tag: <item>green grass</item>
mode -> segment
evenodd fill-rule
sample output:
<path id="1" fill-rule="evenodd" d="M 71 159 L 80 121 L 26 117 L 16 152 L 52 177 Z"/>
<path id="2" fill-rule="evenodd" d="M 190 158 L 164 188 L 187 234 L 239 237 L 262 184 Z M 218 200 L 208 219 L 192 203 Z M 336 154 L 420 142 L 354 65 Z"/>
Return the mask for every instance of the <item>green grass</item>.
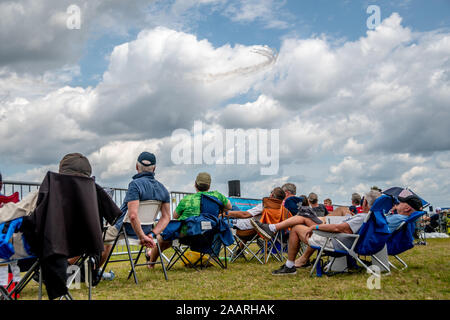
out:
<path id="1" fill-rule="evenodd" d="M 161 267 L 157 266 L 154 270 L 148 270 L 145 266 L 137 268 L 139 284 L 135 284 L 132 278 L 127 280 L 129 264 L 122 262 L 108 265 L 107 270 L 113 269 L 117 277 L 112 281 L 103 281 L 93 289 L 93 300 L 145 300 L 190 299 L 199 300 L 208 299 L 215 300 L 228 299 L 232 300 L 269 299 L 281 300 L 288 299 L 292 300 L 315 299 L 325 300 L 330 299 L 346 300 L 359 299 L 383 299 L 446 300 L 450 298 L 450 239 L 428 239 L 428 246 L 417 246 L 401 255 L 402 259 L 410 266 L 404 271 L 393 270 L 390 275 L 381 277 L 381 289 L 368 290 L 367 285 L 368 274 L 364 272 L 337 275 L 330 277 L 309 277 L 309 269 L 298 269 L 297 275 L 283 276 L 272 276 L 271 271 L 279 267 L 281 262 L 270 260 L 268 264 L 262 265 L 254 260 L 250 262 L 240 259 L 234 263 L 228 263 L 228 269 L 223 270 L 218 267 L 211 267 L 198 271 L 178 265 L 168 272 L 169 281 L 165 281 Z M 37 299 L 37 285 L 31 282 L 23 292 L 21 299 Z M 87 299 L 87 289 L 83 284 L 80 290 L 70 290 L 75 299 Z"/>

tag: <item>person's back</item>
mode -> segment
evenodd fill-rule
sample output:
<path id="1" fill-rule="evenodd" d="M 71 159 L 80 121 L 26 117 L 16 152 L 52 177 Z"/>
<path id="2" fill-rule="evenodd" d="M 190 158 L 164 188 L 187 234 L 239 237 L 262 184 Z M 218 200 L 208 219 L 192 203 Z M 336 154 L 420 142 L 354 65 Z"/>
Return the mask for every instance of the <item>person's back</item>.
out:
<path id="1" fill-rule="evenodd" d="M 313 211 L 316 215 L 318 217 L 323 217 L 328 215 L 329 213 L 325 205 L 318 203 L 318 195 L 313 192 L 311 192 L 308 197 L 308 201 Z"/>
<path id="2" fill-rule="evenodd" d="M 197 175 L 195 182 L 196 193 L 185 196 L 178 204 L 173 213 L 173 218 L 179 220 L 185 220 L 190 217 L 199 216 L 201 213 L 201 196 L 204 194 L 217 198 L 223 205 L 225 211 L 230 210 L 232 206 L 230 201 L 218 191 L 209 191 L 211 183 L 211 177 L 207 172 L 202 172 Z M 165 230 L 158 236 L 161 252 L 172 246 L 172 240 L 174 240 L 177 233 L 180 238 L 186 235 L 187 225 L 182 225 L 177 221 L 170 221 Z M 151 250 L 150 255 L 146 254 L 146 256 L 149 262 L 155 262 L 159 255 L 158 250 Z"/>
<path id="3" fill-rule="evenodd" d="M 143 201 L 150 200 L 156 200 L 164 202 L 170 202 L 170 196 L 168 191 L 162 183 L 156 180 L 153 172 L 140 172 L 132 177 L 132 181 L 129 184 L 125 198 L 123 203 L 121 207 L 122 212 L 126 213 L 128 208 L 127 207 L 128 202 L 135 200 Z"/>
<path id="4" fill-rule="evenodd" d="M 318 204 L 318 206 L 312 208 L 315 213 L 316 213 L 317 217 L 323 217 L 328 215 L 329 213 L 324 204 Z"/>
<path id="5" fill-rule="evenodd" d="M 198 191 L 197 193 L 188 195 L 181 199 L 178 205 L 175 210 L 179 216 L 177 220 L 185 220 L 190 217 L 199 216 L 201 212 L 201 198 L 202 194 L 208 195 L 217 198 L 225 207 L 228 201 L 228 199 L 224 195 L 217 191 Z"/>

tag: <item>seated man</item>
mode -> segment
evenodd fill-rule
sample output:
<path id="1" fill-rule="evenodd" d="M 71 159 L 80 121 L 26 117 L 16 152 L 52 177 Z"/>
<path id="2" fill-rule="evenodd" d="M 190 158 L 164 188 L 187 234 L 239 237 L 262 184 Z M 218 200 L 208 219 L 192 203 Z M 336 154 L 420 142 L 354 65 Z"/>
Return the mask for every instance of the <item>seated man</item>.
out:
<path id="1" fill-rule="evenodd" d="M 355 215 L 345 219 L 342 223 L 336 224 L 318 224 L 314 225 L 310 223 L 299 224 L 293 227 L 289 237 L 288 259 L 286 263 L 279 269 L 272 272 L 273 275 L 296 274 L 296 268 L 307 266 L 310 256 L 316 251 L 309 246 L 302 256 L 294 262 L 295 257 L 299 249 L 300 241 L 308 245 L 319 246 L 325 244 L 326 238 L 313 233 L 313 229 L 329 232 L 353 234 L 358 232 L 363 223 L 368 211 L 375 201 L 382 194 L 378 191 L 372 189 L 365 197 L 363 203 L 363 213 Z M 411 194 L 404 197 L 399 197 L 400 202 L 396 207 L 398 214 L 389 216 L 387 218 L 389 229 L 393 230 L 412 213 L 421 209 L 422 205 L 420 199 L 416 196 Z M 258 227 L 263 231 L 267 233 L 271 232 L 267 225 L 259 225 Z M 353 239 L 347 239 L 343 238 L 342 242 L 346 245 L 350 246 Z M 330 242 L 331 248 L 339 248 L 338 243 Z"/>
<path id="2" fill-rule="evenodd" d="M 411 213 L 422 210 L 422 202 L 418 196 L 414 195 L 410 190 L 404 189 L 398 196 L 399 203 L 394 206 L 392 211 L 397 213 L 386 216 L 388 222 L 390 231 L 393 232 L 399 227 L 402 222 L 404 222 Z"/>
<path id="3" fill-rule="evenodd" d="M 296 188 L 295 184 L 291 183 L 285 183 L 281 188 L 285 193 L 285 197 L 283 201 L 283 207 L 284 205 L 284 200 L 285 200 L 290 197 L 295 196 L 296 196 Z"/>
<path id="4" fill-rule="evenodd" d="M 329 213 L 325 205 L 321 204 L 318 203 L 318 197 L 316 193 L 311 192 L 308 197 L 308 201 L 311 207 L 317 216 L 318 217 L 323 217 L 328 215 Z"/>
<path id="5" fill-rule="evenodd" d="M 123 213 L 114 226 L 110 226 L 107 230 L 105 238 L 105 250 L 100 265 L 104 263 L 112 248 L 112 244 L 116 237 L 121 227 L 126 214 L 128 213 L 130 223 L 126 222 L 124 226 L 127 235 L 139 239 L 141 244 L 151 249 L 156 246 L 154 239 L 163 231 L 170 221 L 170 196 L 168 191 L 163 184 L 155 179 L 156 158 L 154 154 L 147 152 L 142 152 L 139 156 L 136 163 L 136 168 L 137 174 L 132 177 L 133 180 L 129 183 L 128 189 L 123 203 L 120 209 Z M 151 225 L 141 226 L 138 214 L 139 202 L 148 200 L 156 200 L 162 202 L 161 209 L 161 217 L 153 230 Z"/>
<path id="6" fill-rule="evenodd" d="M 236 233 L 238 237 L 243 241 L 239 243 L 240 248 L 235 254 L 239 254 L 239 250 L 242 250 L 246 242 L 252 239 L 255 234 L 255 231 L 251 221 L 257 220 L 261 220 L 264 208 L 263 207 L 263 200 L 258 205 L 246 211 L 229 211 L 228 214 L 229 220 L 231 227 L 237 229 Z M 269 197 L 274 199 L 283 200 L 283 202 L 286 197 L 286 193 L 281 187 L 276 187 L 270 193 Z"/>
<path id="7" fill-rule="evenodd" d="M 230 200 L 218 191 L 209 191 L 211 183 L 211 177 L 207 172 L 202 172 L 197 175 L 194 186 L 197 193 L 185 196 L 179 203 L 173 213 L 173 218 L 179 220 L 185 220 L 190 217 L 201 215 L 201 195 L 204 194 L 212 196 L 218 199 L 223 204 L 225 212 L 226 211 L 230 210 L 232 206 Z M 172 246 L 172 242 L 168 235 L 164 232 L 158 235 L 157 235 L 160 246 L 161 252 Z M 159 256 L 158 250 L 151 250 L 150 255 L 146 254 L 150 262 L 155 262 Z M 180 237 L 184 236 L 182 229 Z M 153 268 L 153 264 L 148 266 Z"/>
<path id="8" fill-rule="evenodd" d="M 354 214 L 362 213 L 361 200 L 361 196 L 357 193 L 353 193 L 351 199 L 352 204 L 349 208 L 350 211 Z"/>

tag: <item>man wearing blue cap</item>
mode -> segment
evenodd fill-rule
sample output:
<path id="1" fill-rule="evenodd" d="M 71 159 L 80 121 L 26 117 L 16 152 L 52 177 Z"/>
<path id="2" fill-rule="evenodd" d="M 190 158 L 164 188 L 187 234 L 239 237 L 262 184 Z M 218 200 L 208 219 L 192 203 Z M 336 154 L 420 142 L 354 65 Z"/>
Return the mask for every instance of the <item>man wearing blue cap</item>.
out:
<path id="1" fill-rule="evenodd" d="M 128 189 L 123 203 L 121 209 L 123 213 L 116 224 L 108 228 L 105 239 L 105 248 L 106 254 L 103 255 L 103 259 L 107 257 L 109 252 L 112 248 L 112 243 L 117 235 L 122 225 L 124 218 L 128 211 L 129 223 L 125 221 L 124 227 L 128 235 L 137 237 L 140 240 L 141 244 L 151 248 L 155 247 L 155 242 L 156 236 L 164 230 L 170 220 L 170 196 L 168 191 L 163 184 L 155 179 L 156 158 L 155 155 L 149 152 L 142 152 L 137 159 L 136 166 L 137 174 L 132 177 L 133 180 L 129 183 Z M 138 215 L 139 201 L 156 200 L 162 202 L 161 209 L 161 217 L 156 226 L 152 230 L 152 226 L 141 226 Z"/>

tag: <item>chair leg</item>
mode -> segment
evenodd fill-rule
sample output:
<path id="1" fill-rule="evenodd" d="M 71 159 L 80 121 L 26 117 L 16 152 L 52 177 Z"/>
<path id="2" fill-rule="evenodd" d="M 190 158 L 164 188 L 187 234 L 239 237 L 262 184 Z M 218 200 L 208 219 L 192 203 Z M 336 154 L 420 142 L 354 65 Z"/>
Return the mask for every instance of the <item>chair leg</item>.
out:
<path id="1" fill-rule="evenodd" d="M 0 285 L 0 300 L 12 300 L 12 298 L 10 297 L 8 292 L 7 289 L 4 288 L 3 285 Z"/>
<path id="2" fill-rule="evenodd" d="M 159 254 L 160 262 L 162 266 L 163 271 L 166 281 L 168 280 L 167 272 L 166 269 L 164 261 L 164 258 L 162 254 L 158 240 L 157 239 L 156 243 Z"/>
<path id="3" fill-rule="evenodd" d="M 138 284 L 137 276 L 134 265 L 134 262 L 132 258 L 131 251 L 127 235 L 124 232 L 125 244 L 126 242 L 127 251 L 129 259 L 129 260 L 133 274 L 134 278 L 136 284 Z"/>
<path id="4" fill-rule="evenodd" d="M 141 246 L 137 256 L 134 263 L 135 267 L 138 263 L 138 261 L 143 250 L 144 246 Z M 127 278 L 127 280 L 130 278 L 133 273 L 133 269 L 131 269 Z"/>
<path id="5" fill-rule="evenodd" d="M 103 265 L 103 267 L 102 267 L 99 275 L 98 276 L 101 280 L 103 275 L 103 274 L 106 269 L 107 266 L 110 261 L 110 259 L 115 248 L 123 230 L 123 224 L 121 228 L 122 229 L 120 229 L 111 249 L 106 260 Z"/>
<path id="6" fill-rule="evenodd" d="M 39 269 L 39 284 L 38 299 L 42 301 L 42 272 L 39 261 L 36 261 L 32 266 L 26 273 L 22 279 L 8 295 L 11 297 L 15 292 L 16 296 L 20 293 L 27 284 L 31 281 L 32 277 L 37 270 Z"/>
<path id="7" fill-rule="evenodd" d="M 94 263 L 92 260 L 94 259 L 90 257 L 88 257 L 88 300 L 92 300 L 92 271 Z M 71 294 L 69 293 L 68 293 L 69 295 Z"/>
<path id="8" fill-rule="evenodd" d="M 408 266 L 398 255 L 394 255 L 394 257 L 404 266 L 398 270 L 402 271 L 408 268 Z"/>

